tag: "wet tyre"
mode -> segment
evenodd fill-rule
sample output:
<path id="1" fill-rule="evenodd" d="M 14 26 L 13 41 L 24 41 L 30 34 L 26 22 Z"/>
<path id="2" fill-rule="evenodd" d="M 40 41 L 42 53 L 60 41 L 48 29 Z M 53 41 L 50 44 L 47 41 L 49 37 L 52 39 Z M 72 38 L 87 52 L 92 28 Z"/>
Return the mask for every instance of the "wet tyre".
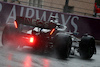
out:
<path id="1" fill-rule="evenodd" d="M 95 45 L 95 39 L 91 36 L 90 36 L 86 35 L 88 36 L 83 36 L 79 44 L 79 53 L 81 57 L 81 58 L 86 59 L 90 59 L 93 55 L 96 50 Z"/>
<path id="2" fill-rule="evenodd" d="M 18 44 L 16 43 L 17 39 L 18 38 L 16 38 L 18 33 L 16 28 L 15 28 L 11 26 L 8 25 L 6 26 L 5 27 L 2 34 L 2 44 L 3 46 L 7 46 L 11 48 L 17 48 L 19 46 L 15 44 Z"/>
<path id="3" fill-rule="evenodd" d="M 54 39 L 54 43 L 56 52 L 58 56 L 58 58 L 63 59 L 64 59 L 68 58 L 70 53 L 72 42 L 71 37 L 63 33 L 60 33 L 56 35 Z"/>

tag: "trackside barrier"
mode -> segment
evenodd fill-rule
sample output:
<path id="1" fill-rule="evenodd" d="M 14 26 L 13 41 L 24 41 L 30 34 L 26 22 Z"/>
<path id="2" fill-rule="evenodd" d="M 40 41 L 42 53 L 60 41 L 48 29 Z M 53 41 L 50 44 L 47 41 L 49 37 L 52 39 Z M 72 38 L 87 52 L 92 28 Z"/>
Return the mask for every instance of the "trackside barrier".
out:
<path id="1" fill-rule="evenodd" d="M 63 13 L 55 11 L 48 10 L 40 8 L 30 7 L 31 6 L 26 6 L 15 4 L 8 3 L 2 2 L 0 2 L 0 25 L 3 25 L 7 23 L 12 22 L 15 20 L 16 20 L 16 16 L 24 17 L 29 18 L 37 19 L 39 18 L 44 21 L 50 21 L 50 16 L 54 15 L 58 17 L 59 19 L 58 18 L 59 23 L 60 23 L 67 26 L 68 30 L 67 31 L 73 32 L 78 33 L 76 32 L 80 33 L 76 36 L 80 37 L 86 33 L 87 33 L 95 37 L 95 39 L 100 40 L 100 19 L 98 18 L 89 17 L 76 15 L 72 14 Z"/>

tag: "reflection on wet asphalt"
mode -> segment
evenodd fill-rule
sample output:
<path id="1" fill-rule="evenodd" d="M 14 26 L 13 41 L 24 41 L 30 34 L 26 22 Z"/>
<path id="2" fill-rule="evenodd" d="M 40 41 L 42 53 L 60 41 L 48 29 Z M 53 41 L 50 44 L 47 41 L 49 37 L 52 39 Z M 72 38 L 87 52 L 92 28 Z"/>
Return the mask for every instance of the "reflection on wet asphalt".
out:
<path id="1" fill-rule="evenodd" d="M 25 58 L 24 63 L 24 67 L 33 67 L 32 64 L 32 59 L 30 55 L 27 55 Z"/>
<path id="2" fill-rule="evenodd" d="M 29 51 L 31 50 L 22 51 L 24 50 L 12 50 L 5 48 L 1 48 L 0 51 L 0 60 L 3 60 L 1 61 L 0 62 L 0 67 L 52 67 L 48 65 L 50 65 L 50 60 L 47 58 L 43 57 L 43 54 L 42 56 L 38 55 L 34 55 L 34 54 Z"/>
<path id="3" fill-rule="evenodd" d="M 31 51 L 31 48 L 27 50 L 23 49 L 24 50 L 15 50 L 7 49 L 2 47 L 1 49 L 0 47 L 0 67 L 67 67 L 65 66 L 70 67 L 100 67 L 100 63 L 99 65 L 100 61 L 100 54 L 99 52 L 96 56 L 95 54 L 92 59 L 88 60 L 84 60 L 79 58 L 79 56 L 69 56 L 71 57 L 65 60 L 61 60 L 56 58 L 49 55 L 35 54 Z"/>
<path id="4" fill-rule="evenodd" d="M 43 67 L 50 67 L 49 64 L 50 64 L 50 60 L 45 58 L 42 59 L 43 63 Z"/>

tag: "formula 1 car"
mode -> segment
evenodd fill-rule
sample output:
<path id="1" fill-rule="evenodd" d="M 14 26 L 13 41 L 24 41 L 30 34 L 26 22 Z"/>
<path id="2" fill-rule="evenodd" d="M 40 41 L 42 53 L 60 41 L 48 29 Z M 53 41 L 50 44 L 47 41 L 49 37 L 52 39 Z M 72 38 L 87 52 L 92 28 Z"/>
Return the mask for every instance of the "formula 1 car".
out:
<path id="1" fill-rule="evenodd" d="M 7 25 L 5 27 L 3 31 L 2 38 L 2 43 L 4 46 L 8 46 L 12 48 L 22 47 L 24 46 L 28 46 L 32 47 L 36 50 L 38 50 L 44 52 L 46 50 L 51 50 L 53 49 L 56 53 L 58 57 L 63 59 L 68 58 L 71 53 L 73 53 L 73 52 L 72 48 L 77 49 L 77 53 L 78 51 L 81 57 L 82 58 L 86 59 L 90 59 L 93 55 L 94 54 L 96 53 L 95 41 L 94 37 L 93 37 L 89 35 L 85 35 L 80 39 L 82 40 L 77 40 L 79 39 L 74 36 L 74 33 L 66 32 L 67 27 L 57 22 L 59 21 L 55 20 L 58 18 L 54 16 L 51 16 L 51 20 L 49 22 L 47 21 L 43 21 L 38 18 L 39 19 L 35 19 L 22 17 L 17 16 L 15 21 L 12 23 L 7 23 Z M 80 44 L 77 46 L 72 43 L 77 42 Z"/>

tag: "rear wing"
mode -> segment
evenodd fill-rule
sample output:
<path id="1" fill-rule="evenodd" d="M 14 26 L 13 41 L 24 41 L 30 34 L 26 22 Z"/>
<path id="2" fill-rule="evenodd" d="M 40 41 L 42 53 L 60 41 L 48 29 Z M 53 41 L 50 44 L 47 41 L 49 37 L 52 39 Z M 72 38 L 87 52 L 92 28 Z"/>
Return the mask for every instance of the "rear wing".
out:
<path id="1" fill-rule="evenodd" d="M 43 21 L 39 19 L 35 19 L 23 17 L 17 16 L 16 19 L 17 23 L 20 24 L 32 26 L 37 27 L 49 29 L 52 29 L 56 27 L 58 25 L 55 23 L 51 22 Z"/>

